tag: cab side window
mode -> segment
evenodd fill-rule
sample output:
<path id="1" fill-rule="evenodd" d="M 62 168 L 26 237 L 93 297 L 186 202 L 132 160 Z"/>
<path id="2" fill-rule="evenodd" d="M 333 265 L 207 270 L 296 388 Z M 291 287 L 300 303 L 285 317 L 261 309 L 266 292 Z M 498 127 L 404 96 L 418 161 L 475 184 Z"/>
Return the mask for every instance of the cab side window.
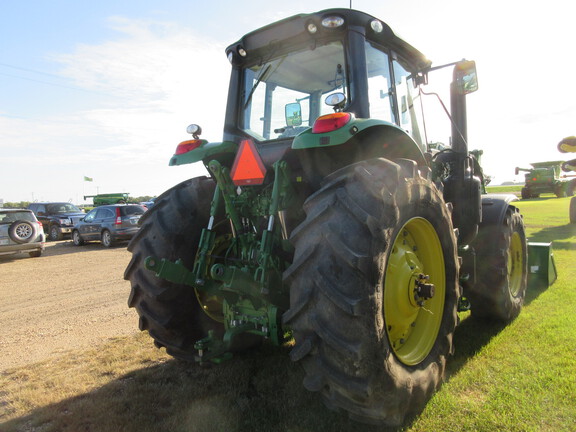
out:
<path id="1" fill-rule="evenodd" d="M 394 94 L 394 89 L 390 71 L 389 55 L 385 52 L 373 46 L 367 42 L 365 46 L 366 48 L 366 58 L 368 78 L 368 89 L 370 117 L 395 123 L 394 114 L 394 105 L 395 101 Z"/>

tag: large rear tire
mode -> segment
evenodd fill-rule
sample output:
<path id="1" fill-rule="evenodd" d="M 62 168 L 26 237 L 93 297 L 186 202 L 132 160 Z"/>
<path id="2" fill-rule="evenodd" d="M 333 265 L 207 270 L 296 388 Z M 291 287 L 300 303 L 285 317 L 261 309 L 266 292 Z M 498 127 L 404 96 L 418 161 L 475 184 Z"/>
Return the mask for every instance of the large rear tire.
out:
<path id="1" fill-rule="evenodd" d="M 570 201 L 569 213 L 570 223 L 575 224 L 576 224 L 576 197 L 572 197 Z"/>
<path id="2" fill-rule="evenodd" d="M 305 202 L 306 219 L 291 235 L 295 248 L 295 258 L 283 277 L 290 287 L 292 305 L 283 317 L 293 331 L 295 343 L 291 358 L 302 363 L 306 373 L 304 385 L 308 390 L 320 392 L 326 405 L 332 408 L 347 410 L 351 418 L 369 423 L 400 425 L 408 417 L 420 412 L 443 378 L 447 356 L 452 353 L 452 339 L 457 320 L 457 304 L 458 298 L 456 242 L 449 212 L 438 189 L 429 181 L 421 177 L 411 161 L 404 161 L 399 165 L 382 158 L 358 163 L 342 169 L 328 177 L 319 191 Z M 424 281 L 426 276 L 436 291 L 417 298 L 415 291 L 418 282 Z"/>
<path id="3" fill-rule="evenodd" d="M 214 330 L 216 336 L 223 333 L 223 324 L 211 318 L 203 311 L 193 287 L 173 283 L 158 278 L 144 266 L 144 260 L 151 255 L 175 261 L 180 258 L 188 269 L 192 269 L 202 229 L 207 226 L 211 201 L 215 186 L 213 181 L 205 177 L 198 177 L 184 182 L 167 191 L 158 197 L 154 206 L 144 214 L 140 220 L 141 227 L 128 246 L 128 250 L 132 252 L 132 258 L 123 277 L 131 282 L 131 290 L 128 305 L 135 308 L 140 316 L 139 325 L 141 331 L 147 330 L 158 348 L 165 347 L 168 354 L 183 360 L 194 360 L 194 343 L 207 336 L 210 330 Z"/>
<path id="4" fill-rule="evenodd" d="M 481 226 L 474 246 L 476 252 L 477 274 L 477 281 L 470 289 L 467 295 L 470 301 L 472 316 L 491 319 L 507 322 L 517 317 L 523 304 L 527 285 L 528 260 L 527 255 L 527 244 L 524 224 L 521 214 L 517 208 L 509 206 L 501 224 Z"/>

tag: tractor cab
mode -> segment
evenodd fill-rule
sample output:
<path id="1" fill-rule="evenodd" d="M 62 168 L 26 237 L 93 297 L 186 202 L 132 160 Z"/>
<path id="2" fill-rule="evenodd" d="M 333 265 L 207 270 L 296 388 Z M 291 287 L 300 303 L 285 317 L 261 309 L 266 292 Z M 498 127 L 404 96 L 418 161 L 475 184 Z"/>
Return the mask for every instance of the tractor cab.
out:
<path id="1" fill-rule="evenodd" d="M 383 127 L 398 128 L 406 133 L 423 153 L 427 150 L 419 85 L 425 84 L 432 64 L 423 54 L 395 35 L 388 25 L 366 13 L 345 9 L 333 9 L 307 15 L 298 15 L 252 32 L 227 48 L 227 56 L 233 66 L 225 131 L 225 140 L 238 141 L 248 138 L 260 144 L 292 140 L 300 133 L 314 127 L 320 117 L 322 123 L 312 132 L 321 133 L 344 126 L 347 122 L 333 111 L 344 111 L 360 119 L 378 119 Z M 475 70 L 468 68 L 455 79 L 461 95 L 476 90 Z M 315 145 L 308 142 L 307 147 Z"/>

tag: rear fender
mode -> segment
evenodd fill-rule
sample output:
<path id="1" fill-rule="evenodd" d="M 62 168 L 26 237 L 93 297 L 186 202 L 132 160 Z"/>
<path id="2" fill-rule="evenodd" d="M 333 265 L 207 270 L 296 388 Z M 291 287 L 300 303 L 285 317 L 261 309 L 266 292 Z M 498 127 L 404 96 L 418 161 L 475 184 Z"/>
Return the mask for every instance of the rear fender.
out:
<path id="1" fill-rule="evenodd" d="M 314 188 L 318 187 L 323 178 L 343 167 L 360 161 L 378 158 L 385 158 L 391 160 L 405 159 L 414 160 L 423 172 L 428 166 L 424 155 L 419 146 L 406 132 L 394 125 L 382 121 L 370 119 L 366 120 L 354 120 L 340 130 L 322 134 L 312 134 L 310 130 L 303 132 L 295 138 L 292 145 L 304 171 L 305 176 Z M 358 126 L 357 130 L 350 132 L 354 126 Z M 322 137 L 331 139 L 325 139 L 321 141 Z"/>
<path id="2" fill-rule="evenodd" d="M 209 142 L 203 139 L 200 146 L 186 153 L 173 155 L 169 162 L 169 166 L 189 164 L 201 161 L 206 161 L 206 163 L 210 160 L 216 158 L 217 160 L 217 155 L 228 154 L 235 154 L 238 148 L 237 144 L 228 141 L 220 142 Z"/>
<path id="3" fill-rule="evenodd" d="M 385 121 L 374 119 L 353 119 L 348 124 L 334 131 L 323 133 L 313 133 L 311 128 L 297 135 L 292 144 L 292 149 L 298 150 L 333 147 L 352 142 L 356 142 L 364 147 L 368 145 L 377 147 L 370 149 L 377 153 L 382 153 L 382 157 L 388 157 L 389 159 L 404 158 L 415 160 L 418 164 L 425 163 L 422 149 L 405 131 L 394 124 Z"/>

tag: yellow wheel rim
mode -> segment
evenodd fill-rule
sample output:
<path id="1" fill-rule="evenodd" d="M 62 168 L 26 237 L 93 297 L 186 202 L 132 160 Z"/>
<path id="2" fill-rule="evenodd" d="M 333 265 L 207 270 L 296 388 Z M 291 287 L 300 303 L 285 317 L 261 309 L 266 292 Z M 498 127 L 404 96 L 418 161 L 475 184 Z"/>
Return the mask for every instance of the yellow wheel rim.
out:
<path id="1" fill-rule="evenodd" d="M 415 365 L 424 360 L 434 346 L 442 320 L 446 290 L 446 279 L 443 250 L 439 238 L 432 224 L 424 218 L 417 217 L 409 220 L 399 231 L 394 241 L 385 271 L 383 307 L 387 334 L 393 352 L 400 361 L 408 365 Z M 415 290 L 419 283 L 426 279 L 426 283 L 434 285 L 434 294 L 429 298 L 420 297 Z"/>
<path id="2" fill-rule="evenodd" d="M 221 323 L 224 323 L 223 304 L 223 300 L 220 296 L 210 295 L 205 292 L 195 289 L 195 293 L 199 303 L 204 313 L 214 320 Z M 231 236 L 227 235 L 223 236 L 220 236 L 216 239 L 214 247 L 209 253 L 209 255 L 216 256 L 225 254 L 229 246 Z M 216 263 L 216 259 L 212 258 L 207 260 L 207 268 L 211 268 L 212 265 Z"/>
<path id="3" fill-rule="evenodd" d="M 521 236 L 518 232 L 513 232 L 510 243 L 508 256 L 507 269 L 509 279 L 509 289 L 512 296 L 516 297 L 519 293 L 522 287 L 522 280 L 524 264 L 523 259 L 523 248 Z"/>

